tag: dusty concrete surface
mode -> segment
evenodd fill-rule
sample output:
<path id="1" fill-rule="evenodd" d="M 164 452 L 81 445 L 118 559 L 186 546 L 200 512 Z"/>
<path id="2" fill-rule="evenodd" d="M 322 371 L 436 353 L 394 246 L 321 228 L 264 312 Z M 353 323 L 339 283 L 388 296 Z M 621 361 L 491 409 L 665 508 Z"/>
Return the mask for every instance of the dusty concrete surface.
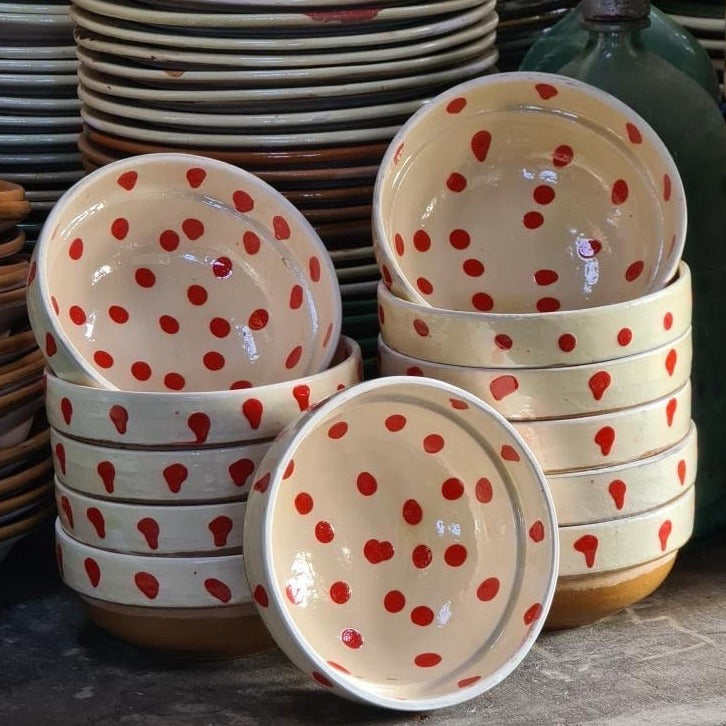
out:
<path id="1" fill-rule="evenodd" d="M 278 653 L 227 663 L 188 663 L 160 658 L 115 641 L 87 622 L 76 598 L 57 581 L 49 535 L 17 547 L 9 560 L 0 567 L 0 726 L 93 725 L 104 726 L 242 726 L 262 724 L 379 724 L 529 726 L 567 725 L 612 726 L 726 726 L 726 538 L 682 556 L 669 580 L 653 597 L 629 610 L 584 629 L 543 635 L 523 665 L 505 683 L 473 702 L 435 713 L 402 715 L 351 704 L 316 687 Z"/>

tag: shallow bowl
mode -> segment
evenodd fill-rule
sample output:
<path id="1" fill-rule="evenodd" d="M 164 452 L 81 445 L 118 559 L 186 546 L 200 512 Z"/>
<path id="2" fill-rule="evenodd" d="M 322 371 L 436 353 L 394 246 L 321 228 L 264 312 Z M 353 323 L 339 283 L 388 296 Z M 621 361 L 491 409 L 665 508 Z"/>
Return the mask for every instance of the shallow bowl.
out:
<path id="1" fill-rule="evenodd" d="M 574 79 L 540 73 L 506 73 L 479 78 L 446 91 L 414 115 L 395 136 L 381 164 L 373 198 L 373 224 L 376 255 L 395 294 L 421 304 L 457 310 L 508 312 L 547 312 L 587 308 L 635 299 L 660 289 L 675 274 L 687 234 L 685 194 L 676 165 L 655 131 L 629 107 L 602 91 Z"/>
<path id="2" fill-rule="evenodd" d="M 322 242 L 303 216 L 276 191 L 249 173 L 225 163 L 183 154 L 160 154 L 121 160 L 85 177 L 61 198 L 48 218 L 37 245 L 29 276 L 28 299 L 31 323 L 51 369 L 61 378 L 80 384 L 133 391 L 217 391 L 284 381 L 316 373 L 329 365 L 339 337 L 342 313 L 335 271 Z"/>
<path id="3" fill-rule="evenodd" d="M 108 442 L 130 446 L 170 446 L 196 448 L 204 444 L 225 444 L 256 441 L 275 436 L 289 423 L 310 407 L 324 400 L 341 388 L 346 388 L 361 379 L 361 351 L 356 341 L 343 337 L 338 348 L 338 355 L 331 368 L 301 379 L 247 389 L 202 393 L 162 393 L 106 390 L 70 383 L 48 373 L 46 406 L 49 421 L 54 428 L 70 437 L 96 442 Z"/>
<path id="4" fill-rule="evenodd" d="M 553 508 L 539 466 L 508 423 L 489 407 L 462 390 L 434 380 L 394 377 L 366 382 L 327 401 L 279 437 L 260 464 L 248 503 L 243 539 L 248 580 L 264 622 L 288 657 L 320 684 L 347 698 L 401 710 L 431 709 L 467 700 L 493 687 L 514 669 L 534 642 L 547 609 L 557 565 Z"/>

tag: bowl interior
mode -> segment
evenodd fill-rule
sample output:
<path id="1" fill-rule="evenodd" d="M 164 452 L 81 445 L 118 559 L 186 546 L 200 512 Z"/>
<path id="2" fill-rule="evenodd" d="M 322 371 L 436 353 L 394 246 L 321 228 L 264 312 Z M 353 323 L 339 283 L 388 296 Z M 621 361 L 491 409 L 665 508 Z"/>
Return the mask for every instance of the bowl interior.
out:
<path id="1" fill-rule="evenodd" d="M 674 274 L 684 241 L 686 211 L 682 189 L 675 165 L 655 133 L 635 113 L 602 92 L 564 78 L 539 75 L 505 75 L 465 84 L 424 108 L 394 140 L 381 168 L 374 202 L 377 239 L 408 299 L 443 308 L 503 312 L 548 312 L 560 309 L 578 309 L 636 298 L 660 287 Z"/>
<path id="2" fill-rule="evenodd" d="M 269 524 L 273 577 L 283 615 L 330 677 L 357 693 L 402 700 L 459 699 L 464 689 L 490 687 L 507 674 L 528 649 L 527 643 L 545 604 L 556 565 L 554 520 L 538 474 L 516 439 L 498 418 L 452 393 L 459 390 L 402 383 L 353 395 L 307 431 L 289 453 Z"/>
<path id="3" fill-rule="evenodd" d="M 44 231 L 38 263 L 44 306 L 77 361 L 93 379 L 126 390 L 219 390 L 284 381 L 316 372 L 329 364 L 340 329 L 340 300 L 333 267 L 320 240 L 301 215 L 275 191 L 251 175 L 225 163 L 184 155 L 154 155 L 112 164 L 81 182 L 60 202 Z"/>

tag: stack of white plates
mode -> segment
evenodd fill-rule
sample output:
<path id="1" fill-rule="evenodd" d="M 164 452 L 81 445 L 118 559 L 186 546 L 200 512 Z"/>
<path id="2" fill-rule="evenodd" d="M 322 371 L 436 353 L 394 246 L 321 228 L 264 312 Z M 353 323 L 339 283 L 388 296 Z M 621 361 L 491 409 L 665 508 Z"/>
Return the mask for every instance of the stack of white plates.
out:
<path id="1" fill-rule="evenodd" d="M 79 115 L 80 104 L 77 98 L 77 67 L 67 0 L 28 0 L 24 2 L 0 2 L 0 151 L 0 166 L 5 180 L 22 184 L 34 210 L 21 226 L 30 242 L 34 241 L 48 212 L 60 195 L 83 174 L 76 143 L 81 125 Z"/>
<path id="2" fill-rule="evenodd" d="M 183 8 L 166 0 L 74 0 L 71 15 L 76 27 L 84 134 L 79 144 L 88 170 L 127 155 L 170 150 L 201 153 L 244 167 L 275 186 L 306 215 L 328 247 L 338 270 L 344 300 L 352 305 L 344 330 L 360 341 L 371 365 L 375 356 L 377 330 L 375 292 L 379 277 L 371 246 L 370 215 L 373 182 L 385 148 L 402 123 L 432 96 L 455 83 L 490 72 L 497 61 L 495 0 L 408 0 L 374 5 L 354 0 L 281 0 L 226 0 L 185 2 Z"/>

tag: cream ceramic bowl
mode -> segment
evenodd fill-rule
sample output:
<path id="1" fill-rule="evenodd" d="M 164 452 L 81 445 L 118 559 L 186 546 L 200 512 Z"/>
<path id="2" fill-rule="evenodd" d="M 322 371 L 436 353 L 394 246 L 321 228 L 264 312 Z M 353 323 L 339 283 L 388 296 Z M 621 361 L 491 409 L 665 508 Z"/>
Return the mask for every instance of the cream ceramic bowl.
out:
<path id="1" fill-rule="evenodd" d="M 687 435 L 691 422 L 691 386 L 689 382 L 673 394 L 649 403 L 615 412 L 580 417 L 518 422 L 512 424 L 532 450 L 543 470 L 548 473 L 592 468 L 635 461 L 665 450 L 675 445 Z"/>
<path id="2" fill-rule="evenodd" d="M 73 538 L 87 545 L 121 553 L 151 555 L 193 555 L 241 552 L 243 523 L 246 503 L 242 501 L 211 504 L 197 504 L 178 506 L 166 504 L 159 505 L 113 502 L 85 496 L 65 487 L 57 478 L 55 494 L 61 526 Z"/>
<path id="3" fill-rule="evenodd" d="M 437 97 L 413 116 L 394 137 L 380 167 L 373 198 L 373 227 L 377 258 L 395 294 L 418 303 L 447 309 L 515 313 L 581 309 L 634 299 L 658 290 L 675 274 L 687 234 L 685 194 L 676 165 L 655 131 L 629 107 L 593 86 L 569 78 L 541 73 L 504 73 L 465 82 Z"/>
<path id="4" fill-rule="evenodd" d="M 442 380 L 465 389 L 487 402 L 510 421 L 575 416 L 613 411 L 649 402 L 670 394 L 683 386 L 690 376 L 692 353 L 691 329 L 676 340 L 649 352 L 589 365 L 540 368 L 476 368 L 432 363 L 399 353 L 391 348 L 379 337 L 380 375 L 421 375 Z"/>
<path id="5" fill-rule="evenodd" d="M 251 595 L 244 576 L 244 561 L 241 554 L 200 557 L 166 557 L 123 554 L 107 551 L 80 543 L 68 535 L 56 520 L 56 551 L 61 577 L 69 587 L 82 595 L 124 605 L 137 605 L 160 608 L 165 607 L 192 608 L 250 603 Z"/>
<path id="6" fill-rule="evenodd" d="M 691 486 L 677 498 L 662 506 L 634 516 L 593 524 L 559 527 L 560 551 L 560 576 L 565 577 L 621 570 L 655 560 L 679 549 L 688 541 L 692 532 L 694 515 L 695 487 Z"/>
<path id="7" fill-rule="evenodd" d="M 65 194 L 50 213 L 36 248 L 29 276 L 28 309 L 33 328 L 51 369 L 60 377 L 79 384 L 133 391 L 218 391 L 285 381 L 316 373 L 329 365 L 339 339 L 342 311 L 334 267 L 323 244 L 308 222 L 287 200 L 258 178 L 224 162 L 183 154 L 152 154 L 121 160 L 88 175 Z"/>
<path id="8" fill-rule="evenodd" d="M 578 311 L 563 311 L 546 314 L 505 314 L 443 310 L 405 301 L 393 295 L 382 282 L 377 287 L 382 336 L 388 346 L 403 354 L 433 362 L 464 366 L 501 367 L 543 367 L 559 365 L 580 365 L 611 360 L 644 352 L 674 342 L 690 328 L 692 307 L 691 274 L 685 263 L 681 263 L 677 279 L 661 290 L 636 300 Z"/>
<path id="9" fill-rule="evenodd" d="M 269 447 L 268 441 L 223 447 L 207 447 L 183 449 L 146 449 L 105 446 L 74 440 L 53 429 L 51 433 L 51 442 L 57 478 L 67 487 L 91 497 L 117 501 L 164 505 L 213 502 L 246 498 L 252 484 L 254 470 Z"/>
<path id="10" fill-rule="evenodd" d="M 331 368 L 303 379 L 240 390 L 190 394 L 112 391 L 77 385 L 47 374 L 46 409 L 51 426 L 69 437 L 99 442 L 138 446 L 170 446 L 197 447 L 203 444 L 225 444 L 255 441 L 276 436 L 286 425 L 310 407 L 324 400 L 341 388 L 346 388 L 361 379 L 361 352 L 357 342 L 343 337 L 339 346 L 338 360 Z"/>
<path id="11" fill-rule="evenodd" d="M 549 605 L 557 564 L 554 512 L 540 468 L 510 425 L 489 407 L 462 390 L 434 380 L 394 377 L 369 381 L 336 396 L 298 422 L 277 439 L 259 467 L 248 503 L 243 542 L 250 588 L 267 627 L 289 658 L 319 683 L 344 697 L 401 710 L 423 710 L 450 705 L 477 696 L 505 678 L 519 663 L 534 642 Z"/>
<path id="12" fill-rule="evenodd" d="M 697 434 L 695 424 L 691 423 L 688 435 L 674 446 L 656 455 L 621 465 L 549 475 L 547 479 L 555 505 L 559 526 L 565 526 L 593 523 L 636 515 L 663 505 L 677 497 L 695 482 L 697 467 Z"/>

